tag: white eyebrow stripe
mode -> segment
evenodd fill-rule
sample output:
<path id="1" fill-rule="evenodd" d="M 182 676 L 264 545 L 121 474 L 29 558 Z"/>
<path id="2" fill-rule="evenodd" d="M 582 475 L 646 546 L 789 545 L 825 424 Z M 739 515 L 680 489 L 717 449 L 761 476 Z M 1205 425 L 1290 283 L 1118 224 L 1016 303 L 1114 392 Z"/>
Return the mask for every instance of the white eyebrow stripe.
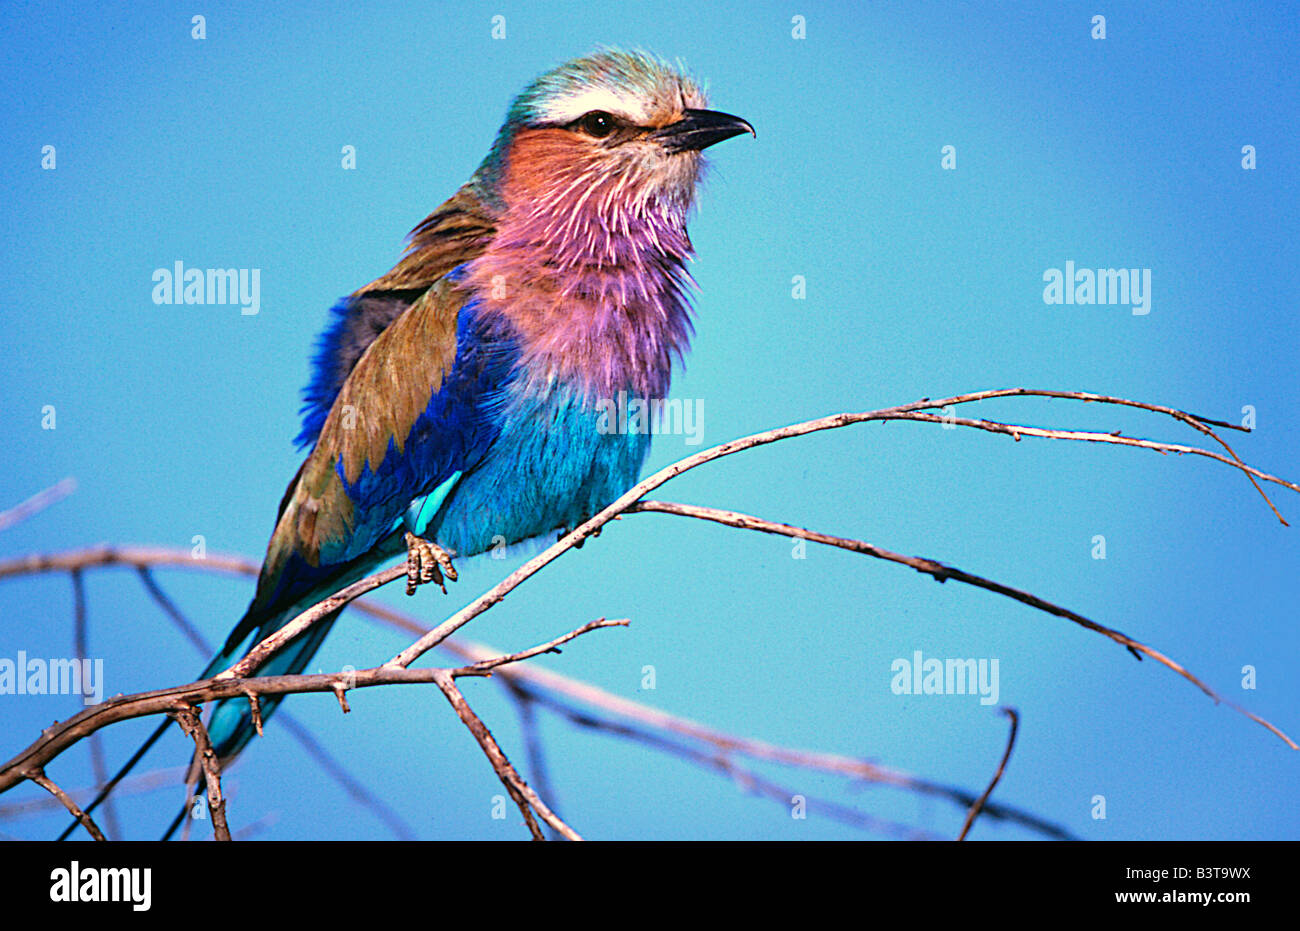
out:
<path id="1" fill-rule="evenodd" d="M 619 94 L 608 88 L 593 88 L 576 95 L 551 101 L 545 109 L 544 114 L 547 121 L 561 124 L 570 122 L 592 111 L 603 110 L 637 125 L 646 123 L 647 115 L 640 101 L 635 96 Z"/>

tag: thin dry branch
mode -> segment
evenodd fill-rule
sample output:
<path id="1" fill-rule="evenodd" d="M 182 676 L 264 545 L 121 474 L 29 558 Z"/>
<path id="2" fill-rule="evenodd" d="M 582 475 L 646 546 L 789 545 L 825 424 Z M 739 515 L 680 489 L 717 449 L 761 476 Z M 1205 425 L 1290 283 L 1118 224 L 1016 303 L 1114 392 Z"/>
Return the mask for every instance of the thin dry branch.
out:
<path id="1" fill-rule="evenodd" d="M 1216 420 L 1193 414 L 1173 408 L 1115 397 L 1078 392 L 1062 392 L 1033 389 L 1013 389 L 1002 392 L 986 392 L 986 397 L 1017 396 L 1037 396 L 1079 400 L 1121 406 L 1128 406 L 1170 416 L 1192 427 L 1203 434 L 1211 437 L 1223 447 L 1238 464 L 1243 462 L 1230 445 L 1209 427 L 1214 426 L 1249 433 L 1250 429 L 1242 425 Z M 1283 525 L 1290 526 L 1259 485 L 1254 476 L 1247 472 L 1247 478 L 1266 502 Z"/>
<path id="2" fill-rule="evenodd" d="M 0 793 L 7 790 L 39 770 L 69 747 L 106 726 L 124 720 L 151 715 L 173 713 L 180 707 L 231 698 L 248 699 L 250 694 L 261 696 L 319 692 L 339 694 L 355 688 L 366 688 L 389 684 L 433 684 L 440 672 L 454 677 L 487 675 L 490 671 L 467 667 L 444 670 L 428 668 L 409 669 L 385 665 L 364 670 L 310 675 L 263 676 L 238 679 L 215 677 L 183 685 L 109 698 L 45 729 L 40 738 L 0 768 Z M 522 652 L 530 656 L 551 650 L 556 641 Z M 587 625 L 586 629 L 621 626 L 619 621 L 603 621 Z M 567 635 L 557 640 L 561 642 L 572 638 Z"/>
<path id="3" fill-rule="evenodd" d="M 863 759 L 825 752 L 791 748 L 724 732 L 607 691 L 588 683 L 533 664 L 519 664 L 497 671 L 505 684 L 524 683 L 541 704 L 558 713 L 579 715 L 559 702 L 544 699 L 551 693 L 561 695 L 608 714 L 708 744 L 723 752 L 795 767 L 844 775 L 858 782 L 883 785 L 949 801 L 967 810 L 977 796 L 964 788 L 944 784 Z M 193 558 L 188 550 L 127 546 L 100 546 L 54 554 L 31 556 L 0 563 L 0 578 L 19 574 L 97 568 L 128 567 L 144 572 L 158 566 L 256 577 L 261 566 L 252 560 L 226 555 L 210 555 L 201 560 Z M 381 604 L 359 599 L 350 608 L 401 631 L 420 636 L 429 632 L 429 626 Z M 1052 837 L 1070 837 L 1061 827 L 1024 810 L 994 803 L 985 807 L 986 816 L 1009 821 Z M 485 644 L 449 639 L 439 647 L 472 663 L 500 656 L 502 651 Z M 635 739 L 641 731 L 611 725 L 608 732 Z M 291 725 L 296 722 L 288 711 L 281 710 L 280 718 Z M 196 647 L 205 657 L 212 652 L 202 641 Z M 645 743 L 660 750 L 668 747 L 646 738 Z M 347 786 L 356 786 L 355 780 L 339 778 Z M 314 743 L 306 748 L 316 756 Z M 382 820 L 391 820 L 379 811 Z"/>
<path id="4" fill-rule="evenodd" d="M 186 774 L 189 766 L 174 766 L 150 771 L 121 780 L 118 791 L 122 796 L 150 792 L 160 788 L 171 787 Z M 56 797 L 41 795 L 0 804 L 0 822 L 64 808 L 62 804 Z M 88 786 L 68 790 L 69 796 L 78 801 L 91 799 L 103 787 L 103 783 L 94 783 Z"/>
<path id="5" fill-rule="evenodd" d="M 618 626 L 626 627 L 630 623 L 628 619 L 609 620 L 601 618 L 545 643 L 519 652 L 482 659 L 467 666 L 460 667 L 452 671 L 453 676 L 490 676 L 493 671 L 503 666 L 548 653 L 561 653 L 558 647 L 584 634 L 596 629 Z"/>
<path id="6" fill-rule="evenodd" d="M 1204 456 L 1241 470 L 1249 476 L 1299 491 L 1300 486 L 1246 465 L 1206 424 L 1237 429 L 1223 422 L 1206 420 L 1176 409 L 1098 395 L 1025 389 L 1003 389 L 923 401 L 865 413 L 844 413 L 758 433 L 696 453 L 645 479 L 595 516 L 575 528 L 493 588 L 410 645 L 383 666 L 370 671 L 372 685 L 419 680 L 420 670 L 408 670 L 409 665 L 478 615 L 497 604 L 517 586 L 564 553 L 599 532 L 604 524 L 630 509 L 644 495 L 682 473 L 710 461 L 754 447 L 818 431 L 874 421 L 907 420 L 953 424 L 1011 436 L 1018 441 L 1023 436 L 1105 443 Z M 163 707 L 140 710 L 151 700 L 196 690 L 209 698 L 238 683 L 244 695 L 331 689 L 343 700 L 344 685 L 336 678 L 327 685 L 320 676 L 238 678 L 253 671 L 279 648 L 331 612 L 364 593 L 405 575 L 405 566 L 395 566 L 355 583 L 298 616 L 283 628 L 253 647 L 247 656 L 210 681 L 133 697 L 140 703 L 125 709 L 114 699 L 74 717 L 75 726 L 52 726 L 35 744 L 0 771 L 0 792 L 34 772 L 32 766 L 63 747 L 111 721 L 96 718 L 96 710 L 108 707 L 106 714 L 132 717 L 167 710 Z M 1021 395 L 1034 395 L 1136 407 L 1169 415 L 1218 440 L 1232 458 L 1201 448 L 1126 437 L 1118 433 L 1050 429 L 923 412 L 981 400 Z M 15 571 L 38 571 L 52 567 L 36 556 L 34 563 L 0 565 L 0 578 Z M 1066 616 L 1116 640 L 1115 633 L 1077 615 Z M 1243 712 L 1286 740 L 1295 749 L 1296 744 L 1271 725 L 1248 712 Z M 1026 603 L 1053 614 L 1047 603 L 1030 595 Z M 992 583 L 980 586 L 1009 595 L 1012 589 Z M 1144 652 L 1141 645 L 1126 638 L 1122 641 L 1131 651 Z M 450 684 L 454 677 L 446 670 L 432 670 Z M 957 571 L 937 564 L 949 578 Z M 269 691 L 276 679 L 284 692 Z M 1171 668 L 1182 668 L 1164 658 Z M 1146 647 L 1147 655 L 1160 656 Z"/>
<path id="7" fill-rule="evenodd" d="M 332 755 L 324 748 L 307 727 L 291 714 L 281 709 L 276 719 L 322 768 L 326 773 L 339 784 L 356 803 L 369 810 L 390 829 L 397 838 L 403 840 L 416 840 L 416 835 L 409 824 L 393 809 L 358 780 Z"/>
<path id="8" fill-rule="evenodd" d="M 186 550 L 163 547 L 133 546 L 115 546 L 106 544 L 49 554 L 34 554 L 0 561 L 0 579 L 49 572 L 69 572 L 79 569 L 118 566 L 137 568 L 163 567 L 167 566 L 225 572 L 237 575 L 257 575 L 260 570 L 260 563 L 238 556 L 212 555 L 197 559 Z"/>
<path id="9" fill-rule="evenodd" d="M 1230 462 L 1211 452 L 1166 444 L 1151 444 L 1146 441 L 1130 442 L 1117 434 L 1079 434 L 1074 431 L 1052 431 L 1029 434 L 1051 438 L 1080 439 L 1101 442 L 1120 442 L 1124 445 L 1137 445 L 1165 452 L 1194 452 L 1217 459 L 1242 470 L 1282 523 L 1287 524 L 1255 480 L 1256 476 L 1300 492 L 1300 485 L 1265 474 L 1246 465 L 1229 445 L 1209 425 L 1250 433 L 1249 427 L 1211 419 L 1174 408 L 1116 397 L 1080 392 L 1067 392 L 1036 389 L 1004 389 L 969 394 L 956 399 L 947 399 L 937 402 L 906 406 L 902 409 L 921 410 L 936 406 L 943 407 L 958 403 L 965 403 L 1001 397 L 1036 396 L 1131 407 L 1167 415 L 1188 425 L 1219 443 L 1233 457 Z M 970 421 L 962 425 L 975 426 Z M 1105 436 L 1115 438 L 1108 441 Z"/>
<path id="10" fill-rule="evenodd" d="M 195 764 L 203 770 L 209 811 L 212 817 L 215 840 L 230 841 L 231 837 L 225 813 L 226 804 L 221 790 L 221 765 L 211 744 L 210 738 L 198 712 L 193 705 L 186 704 L 174 709 L 170 714 L 194 742 L 196 751 Z"/>
<path id="11" fill-rule="evenodd" d="M 455 684 L 453 679 L 464 676 L 491 676 L 495 669 L 547 653 L 558 653 L 560 645 L 595 629 L 613 626 L 627 626 L 627 619 L 609 620 L 602 618 L 543 644 L 523 651 L 484 660 L 436 675 L 434 681 L 479 744 L 499 778 L 521 811 L 535 840 L 546 840 L 532 813 L 533 809 L 553 829 L 569 840 L 582 840 L 580 836 L 546 805 L 510 762 L 488 729 L 472 710 Z"/>
<path id="12" fill-rule="evenodd" d="M 415 835 L 410 826 L 389 806 L 371 792 L 322 746 L 309 729 L 287 710 L 281 710 L 279 719 L 289 733 L 335 782 L 339 784 L 355 802 L 368 810 L 387 825 L 398 839 L 413 840 Z M 145 589 L 169 619 L 183 634 L 204 660 L 212 655 L 212 649 L 200 632 L 166 593 L 154 576 L 150 565 L 136 565 L 136 571 Z M 256 734 L 263 736 L 260 701 L 254 692 L 248 695 Z M 243 574 L 256 577 L 260 568 L 249 560 Z M 207 563 L 191 560 L 190 567 L 206 567 Z M 104 779 L 96 779 L 102 788 Z"/>
<path id="13" fill-rule="evenodd" d="M 859 540 L 833 536 L 732 511 L 671 502 L 651 500 L 639 502 L 628 507 L 628 513 L 643 512 L 665 513 L 706 520 L 733 527 L 812 541 L 907 566 L 942 583 L 950 579 L 1006 596 L 1047 613 L 1067 619 L 1124 646 L 1140 660 L 1144 654 L 1172 670 L 1196 686 L 1216 703 L 1222 703 L 1264 727 L 1287 743 L 1293 749 L 1300 749 L 1288 735 L 1271 723 L 1221 695 L 1175 660 L 1143 643 L 1127 635 L 1025 591 L 1008 586 L 925 557 L 905 556 Z"/>
<path id="14" fill-rule="evenodd" d="M 213 655 L 210 646 L 200 632 L 185 616 L 167 594 L 163 590 L 155 578 L 150 568 L 146 566 L 137 566 L 137 572 L 142 584 L 150 596 L 165 614 L 205 659 Z"/>
<path id="15" fill-rule="evenodd" d="M 8 529 L 35 515 L 60 500 L 76 491 L 77 483 L 73 477 L 67 477 L 49 488 L 43 490 L 17 505 L 0 513 L 0 531 Z"/>
<path id="16" fill-rule="evenodd" d="M 81 825 L 98 841 L 106 841 L 104 834 L 91 817 L 86 813 L 56 784 L 47 777 L 42 769 L 38 768 L 23 775 L 55 796 Z"/>
<path id="17" fill-rule="evenodd" d="M 924 409 L 938 409 L 991 398 L 1033 394 L 1050 397 L 1079 399 L 1100 403 L 1119 403 L 1164 413 L 1175 409 L 1081 393 L 1036 391 L 1032 389 L 1006 389 L 966 394 L 938 400 L 927 399 L 907 405 L 861 413 L 843 413 L 757 433 L 704 450 L 668 466 L 633 487 L 606 508 L 559 539 L 497 585 L 391 659 L 388 665 L 407 666 L 473 619 L 504 599 L 510 592 L 568 550 L 580 545 L 644 496 L 675 477 L 700 465 L 744 450 L 811 433 L 873 421 L 912 420 L 955 424 L 1018 437 L 1027 436 L 1125 445 L 1167 452 L 1193 453 L 1214 459 L 1254 476 L 1300 492 L 1300 485 L 1273 476 L 1235 460 L 1201 448 L 1129 438 L 1114 434 L 1046 429 L 920 413 Z M 1205 423 L 1179 410 L 1172 415 Z"/>
<path id="18" fill-rule="evenodd" d="M 47 730 L 41 739 L 19 758 L 28 767 L 47 761 L 49 746 L 63 738 L 70 744 L 117 720 L 162 712 L 174 717 L 196 744 L 196 760 L 203 769 L 216 838 L 229 841 L 230 837 L 224 814 L 225 805 L 220 788 L 220 766 L 194 705 L 202 701 L 239 696 L 252 700 L 257 696 L 312 691 L 330 691 L 341 697 L 346 690 L 395 682 L 434 682 L 480 745 L 504 785 L 519 806 L 535 839 L 545 839 L 531 810 L 565 838 L 579 841 L 581 837 L 552 811 L 523 780 L 453 682 L 458 677 L 490 677 L 497 668 L 558 650 L 559 646 L 583 634 L 601 628 L 627 625 L 627 621 L 599 619 L 543 644 L 505 656 L 495 657 L 455 669 L 393 669 L 389 667 L 329 675 L 262 677 L 233 679 L 217 676 L 181 689 L 166 689 L 113 698 Z M 0 770 L 0 793 L 22 778 L 34 778 L 37 770 L 19 771 L 18 760 Z M 170 698 L 170 704 L 160 707 L 158 703 Z M 108 714 L 93 714 L 103 708 Z"/>
<path id="19" fill-rule="evenodd" d="M 70 575 L 73 590 L 74 604 L 74 656 L 89 658 L 87 609 L 84 578 L 81 570 L 74 570 Z M 98 735 L 93 735 L 88 739 L 93 776 L 96 782 L 103 783 L 107 778 L 107 768 L 104 756 L 103 747 Z M 107 831 L 107 836 L 121 837 L 116 815 L 116 808 L 111 799 L 107 799 L 104 805 L 103 818 Z"/>
<path id="20" fill-rule="evenodd" d="M 833 753 L 795 749 L 719 731 L 699 723 L 623 697 L 536 665 L 518 665 L 501 671 L 501 676 L 526 694 L 530 700 L 585 728 L 607 732 L 700 762 L 741 756 L 791 767 L 842 775 L 856 782 L 891 787 L 949 801 L 968 809 L 977 798 L 972 791 L 924 779 L 871 761 Z M 988 817 L 1015 823 L 1046 835 L 1062 839 L 1073 838 L 1064 828 L 1021 809 L 991 802 L 984 811 Z M 461 640 L 448 640 L 439 648 L 468 659 L 497 655 L 495 648 Z M 570 698 L 599 711 L 641 725 L 634 727 L 577 710 L 556 697 Z M 402 616 L 386 608 L 362 602 L 356 606 L 388 622 Z M 658 731 L 706 744 L 714 750 L 706 754 L 679 741 L 666 739 Z"/>
<path id="21" fill-rule="evenodd" d="M 1300 492 L 1299 485 L 1269 474 L 1230 457 L 1197 447 L 1166 443 L 1125 436 L 1118 432 L 1100 433 L 1091 431 L 1059 430 L 993 421 L 914 412 L 871 419 L 888 420 L 911 420 L 969 427 L 1010 436 L 1017 441 L 1024 436 L 1102 443 L 1150 449 L 1164 453 L 1194 454 L 1210 458 L 1238 469 L 1247 474 Z"/>
<path id="22" fill-rule="evenodd" d="M 408 575 L 404 561 L 401 566 L 396 566 L 359 580 L 304 611 L 287 624 L 253 646 L 244 657 L 216 676 L 216 680 L 242 678 L 253 673 L 268 659 L 286 644 L 311 626 L 357 598 L 398 578 L 404 578 Z"/>
<path id="23" fill-rule="evenodd" d="M 630 740 L 715 770 L 731 779 L 744 791 L 788 806 L 796 794 L 802 795 L 807 803 L 806 810 L 818 812 L 834 820 L 887 836 L 913 840 L 938 840 L 938 836 L 913 827 L 884 819 L 835 802 L 814 797 L 780 785 L 735 762 L 733 752 L 721 747 L 705 750 L 665 735 L 627 724 L 604 719 L 574 709 L 525 685 L 516 684 L 532 701 L 548 708 L 576 726 Z M 1071 840 L 1071 835 L 1058 827 L 1029 817 L 1028 825 L 1055 837 Z"/>
<path id="24" fill-rule="evenodd" d="M 488 729 L 472 710 L 455 684 L 453 675 L 445 670 L 438 670 L 434 680 L 454 710 L 479 744 L 498 777 L 521 812 L 534 840 L 546 840 L 533 814 L 534 809 L 552 827 L 570 840 L 582 840 L 581 836 L 555 815 L 529 787 L 505 755 Z"/>
<path id="25" fill-rule="evenodd" d="M 984 792 L 971 808 L 967 816 L 957 840 L 961 841 L 965 840 L 973 824 L 1002 777 L 1014 747 L 1018 731 L 1019 718 L 1016 709 L 1009 707 L 1004 707 L 999 710 L 1010 719 L 1011 725 L 1004 754 L 990 783 Z"/>

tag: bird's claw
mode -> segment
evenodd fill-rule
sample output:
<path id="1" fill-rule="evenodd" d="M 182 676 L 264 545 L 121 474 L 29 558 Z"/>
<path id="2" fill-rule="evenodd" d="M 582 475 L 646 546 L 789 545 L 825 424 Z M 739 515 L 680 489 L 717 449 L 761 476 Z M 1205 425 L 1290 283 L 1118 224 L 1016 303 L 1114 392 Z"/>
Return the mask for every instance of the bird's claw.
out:
<path id="1" fill-rule="evenodd" d="M 419 585 L 434 582 L 446 594 L 445 580 L 456 581 L 458 577 L 449 553 L 438 545 L 407 532 L 405 536 L 408 551 L 407 564 L 407 578 L 406 595 L 413 595 Z"/>

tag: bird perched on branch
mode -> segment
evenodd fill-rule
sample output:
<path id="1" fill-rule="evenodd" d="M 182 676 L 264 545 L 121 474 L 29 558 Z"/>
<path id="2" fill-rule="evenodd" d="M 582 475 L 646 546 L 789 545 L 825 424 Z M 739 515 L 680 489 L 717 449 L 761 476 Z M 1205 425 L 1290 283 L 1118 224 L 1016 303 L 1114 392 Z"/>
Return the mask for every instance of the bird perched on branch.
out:
<path id="1" fill-rule="evenodd" d="M 693 250 L 685 228 L 703 166 L 702 149 L 752 129 L 742 118 L 707 109 L 703 90 L 680 70 L 645 54 L 608 50 L 571 61 L 537 78 L 513 103 L 489 153 L 467 183 L 414 229 L 405 256 L 391 271 L 340 301 L 320 342 L 298 442 L 312 449 L 283 497 L 252 603 L 200 679 L 227 669 L 251 647 L 308 608 L 407 550 L 409 592 L 422 582 L 457 578 L 451 559 L 575 526 L 633 486 L 648 452 L 649 435 L 638 430 L 613 431 L 599 418 L 598 403 L 620 396 L 662 400 L 691 332 L 685 263 Z M 247 700 L 218 702 L 208 727 L 214 750 L 227 761 L 244 747 L 255 732 Z M 259 676 L 302 672 L 328 633 L 338 613 L 319 622 L 258 669 Z M 279 699 L 262 698 L 261 718 L 269 717 Z"/>

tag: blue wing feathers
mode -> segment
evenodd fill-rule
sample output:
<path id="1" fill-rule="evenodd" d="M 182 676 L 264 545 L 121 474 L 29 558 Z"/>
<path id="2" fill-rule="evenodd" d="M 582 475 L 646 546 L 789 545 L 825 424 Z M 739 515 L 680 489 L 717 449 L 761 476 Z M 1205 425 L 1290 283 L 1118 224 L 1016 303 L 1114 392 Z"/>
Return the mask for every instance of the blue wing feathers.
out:
<path id="1" fill-rule="evenodd" d="M 348 376 L 368 346 L 422 294 L 422 290 L 376 292 L 342 298 L 331 309 L 331 320 L 317 341 L 317 349 L 312 361 L 312 378 L 304 392 L 302 428 L 295 441 L 300 449 L 312 445 L 318 437 L 330 410 Z"/>

